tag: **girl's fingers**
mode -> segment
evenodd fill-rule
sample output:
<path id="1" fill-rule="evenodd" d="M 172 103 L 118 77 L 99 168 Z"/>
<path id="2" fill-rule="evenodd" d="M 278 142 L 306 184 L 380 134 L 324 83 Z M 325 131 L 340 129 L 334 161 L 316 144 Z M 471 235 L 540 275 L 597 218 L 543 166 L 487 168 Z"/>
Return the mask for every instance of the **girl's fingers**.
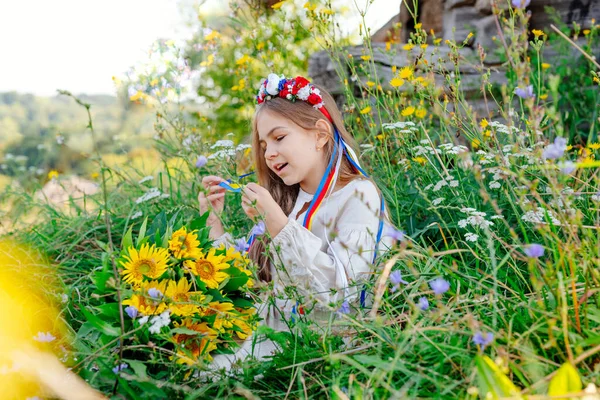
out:
<path id="1" fill-rule="evenodd" d="M 205 188 L 208 189 L 209 187 L 217 185 L 222 182 L 225 182 L 226 180 L 220 177 L 212 175 L 208 175 L 210 176 L 206 176 L 202 179 L 202 183 Z"/>
<path id="2" fill-rule="evenodd" d="M 225 193 L 225 189 L 217 185 L 210 186 L 209 193 L 213 194 L 214 193 Z"/>

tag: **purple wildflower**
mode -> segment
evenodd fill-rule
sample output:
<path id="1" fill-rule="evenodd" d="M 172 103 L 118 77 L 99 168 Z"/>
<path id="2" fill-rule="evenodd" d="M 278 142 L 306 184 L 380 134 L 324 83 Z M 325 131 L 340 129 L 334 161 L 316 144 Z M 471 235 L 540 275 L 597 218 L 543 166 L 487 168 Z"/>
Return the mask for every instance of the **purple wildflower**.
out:
<path id="1" fill-rule="evenodd" d="M 449 290 L 450 285 L 449 282 L 442 278 L 437 278 L 429 282 L 429 285 L 436 295 L 440 295 L 444 293 Z"/>
<path id="2" fill-rule="evenodd" d="M 408 284 L 408 282 L 403 279 L 402 276 L 401 272 L 398 270 L 394 271 L 389 275 L 389 278 L 393 285 L 399 285 L 400 283 L 404 284 Z"/>
<path id="3" fill-rule="evenodd" d="M 129 306 L 125 308 L 125 311 L 130 318 L 133 319 L 137 317 L 138 313 L 138 311 L 136 307 L 132 306 Z"/>
<path id="4" fill-rule="evenodd" d="M 526 86 L 528 87 L 522 88 L 518 87 L 514 90 L 514 94 L 523 99 L 526 99 L 534 97 L 535 95 L 533 92 L 533 86 L 531 85 Z"/>
<path id="5" fill-rule="evenodd" d="M 112 369 L 113 373 L 117 374 L 121 371 L 129 367 L 127 363 L 121 363 L 121 364 L 116 366 Z"/>
<path id="6" fill-rule="evenodd" d="M 429 303 L 427 298 L 425 297 L 420 297 L 418 300 L 418 307 L 422 310 L 424 311 L 428 309 L 429 307 Z"/>
<path id="7" fill-rule="evenodd" d="M 150 288 L 148 291 L 148 295 L 153 299 L 157 300 L 161 298 L 163 295 L 163 293 L 159 290 L 155 288 Z"/>
<path id="8" fill-rule="evenodd" d="M 557 159 L 563 156 L 564 152 L 566 151 L 567 145 L 567 139 L 560 137 L 556 137 L 554 143 L 549 145 L 544 149 L 543 154 L 543 159 Z"/>
<path id="9" fill-rule="evenodd" d="M 266 230 L 265 224 L 263 221 L 259 221 L 252 229 L 251 231 L 251 235 L 260 236 L 264 234 Z"/>
<path id="10" fill-rule="evenodd" d="M 529 6 L 531 0 L 511 0 L 511 3 L 514 8 L 525 8 Z"/>
<path id="11" fill-rule="evenodd" d="M 474 335 L 472 339 L 473 343 L 480 346 L 482 350 L 487 346 L 492 343 L 494 337 L 493 333 L 489 332 L 488 333 L 484 335 L 481 331 L 477 331 Z"/>
<path id="12" fill-rule="evenodd" d="M 576 170 L 576 164 L 570 160 L 560 164 L 560 171 L 564 174 L 568 175 L 572 173 Z"/>
<path id="13" fill-rule="evenodd" d="M 54 336 L 49 332 L 38 332 L 38 334 L 32 338 L 36 341 L 43 343 L 49 343 L 55 340 L 57 338 Z"/>
<path id="14" fill-rule="evenodd" d="M 208 160 L 206 156 L 200 155 L 202 156 L 198 156 L 195 166 L 198 168 L 202 168 L 203 167 L 207 164 Z"/>
<path id="15" fill-rule="evenodd" d="M 247 242 L 245 238 L 241 238 L 237 239 L 234 245 L 235 250 L 239 252 L 239 253 L 243 253 L 247 251 Z"/>
<path id="16" fill-rule="evenodd" d="M 544 247 L 539 244 L 530 244 L 524 251 L 525 255 L 531 258 L 538 258 L 542 256 L 543 256 L 545 250 Z"/>
<path id="17" fill-rule="evenodd" d="M 341 306 L 338 310 L 337 312 L 341 314 L 349 314 L 350 312 L 350 307 L 348 301 L 344 301 Z"/>
<path id="18" fill-rule="evenodd" d="M 387 236 L 391 237 L 397 241 L 402 241 L 404 237 L 404 232 L 400 230 L 398 230 L 392 226 L 387 225 L 386 227 L 385 236 Z"/>

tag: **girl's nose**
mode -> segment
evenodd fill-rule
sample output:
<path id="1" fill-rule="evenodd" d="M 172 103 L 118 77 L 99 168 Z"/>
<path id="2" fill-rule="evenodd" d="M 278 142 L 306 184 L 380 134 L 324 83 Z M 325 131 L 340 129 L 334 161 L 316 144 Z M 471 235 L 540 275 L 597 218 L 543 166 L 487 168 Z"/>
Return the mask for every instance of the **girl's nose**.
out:
<path id="1" fill-rule="evenodd" d="M 266 150 L 265 151 L 265 158 L 268 159 L 269 159 L 277 155 L 277 151 L 272 147 L 267 146 Z"/>

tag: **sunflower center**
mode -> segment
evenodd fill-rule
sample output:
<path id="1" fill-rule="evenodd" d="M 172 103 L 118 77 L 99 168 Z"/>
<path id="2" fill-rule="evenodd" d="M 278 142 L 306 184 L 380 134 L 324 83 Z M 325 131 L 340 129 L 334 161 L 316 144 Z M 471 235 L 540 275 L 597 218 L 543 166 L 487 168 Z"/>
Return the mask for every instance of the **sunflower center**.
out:
<path id="1" fill-rule="evenodd" d="M 213 278 L 215 273 L 215 269 L 212 263 L 206 260 L 198 260 L 196 263 L 196 269 L 201 278 L 205 279 L 209 279 Z"/>
<path id="2" fill-rule="evenodd" d="M 137 265 L 138 270 L 143 274 L 146 275 L 150 274 L 154 274 L 156 269 L 156 262 L 152 259 L 141 259 L 143 260 L 138 260 Z"/>
<path id="3" fill-rule="evenodd" d="M 174 296 L 174 300 L 177 302 L 187 302 L 188 300 L 188 299 L 187 295 L 183 293 L 179 293 Z"/>

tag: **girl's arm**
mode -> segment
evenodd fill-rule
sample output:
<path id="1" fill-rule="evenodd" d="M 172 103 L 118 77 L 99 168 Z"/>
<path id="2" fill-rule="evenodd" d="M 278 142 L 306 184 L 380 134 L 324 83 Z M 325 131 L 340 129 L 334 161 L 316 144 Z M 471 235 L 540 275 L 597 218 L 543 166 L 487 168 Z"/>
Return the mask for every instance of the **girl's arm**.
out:
<path id="1" fill-rule="evenodd" d="M 291 218 L 278 235 L 273 238 L 271 252 L 275 265 L 283 264 L 284 268 L 277 268 L 273 277 L 285 286 L 295 286 L 302 295 L 315 298 L 323 307 L 344 297 L 344 289 L 356 282 L 366 280 L 371 272 L 379 220 L 379 196 L 373 184 L 367 181 L 357 184 L 357 192 L 346 201 L 338 214 L 335 226 L 328 228 L 329 244 L 325 252 L 321 250 L 322 244 L 321 239 Z M 345 299 L 349 301 L 357 297 L 362 287 L 358 286 L 347 289 Z M 385 251 L 385 246 L 380 243 L 380 249 Z"/>

